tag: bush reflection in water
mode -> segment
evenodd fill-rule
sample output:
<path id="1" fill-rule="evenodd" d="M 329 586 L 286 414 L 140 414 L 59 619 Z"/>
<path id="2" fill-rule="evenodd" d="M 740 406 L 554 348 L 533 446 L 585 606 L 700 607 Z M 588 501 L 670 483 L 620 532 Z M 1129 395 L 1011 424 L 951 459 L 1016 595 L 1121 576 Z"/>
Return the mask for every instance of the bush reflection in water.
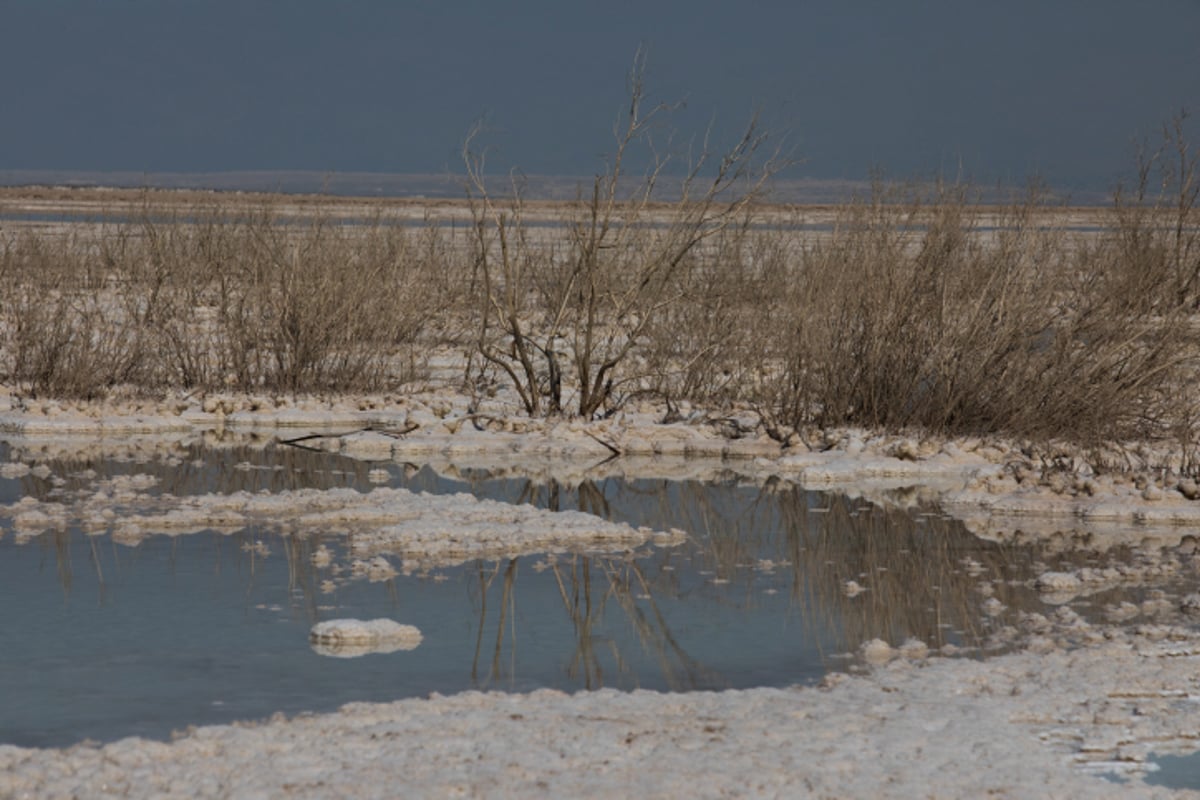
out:
<path id="1" fill-rule="evenodd" d="M 363 461 L 261 443 L 250 446 L 185 445 L 149 453 L 106 450 L 72 457 L 0 445 L 3 459 L 50 467 L 17 479 L 0 479 L 0 501 L 11 503 L 25 495 L 61 503 L 114 475 L 145 473 L 158 479 L 153 491 L 173 494 L 348 487 L 368 492 L 385 469 L 390 485 L 437 493 L 460 492 L 558 510 L 577 510 L 658 530 L 684 529 L 689 539 L 671 548 L 648 544 L 626 553 L 575 552 L 470 562 L 405 575 L 399 556 L 389 556 L 401 574 L 378 583 L 317 567 L 312 556 L 323 546 L 344 566 L 350 559 L 346 536 L 321 530 L 291 531 L 253 528 L 126 541 L 111 531 L 66 529 L 35 535 L 7 533 L 0 539 L 0 579 L 13 589 L 4 605 L 22 651 L 0 659 L 0 673 L 15 681 L 7 709 L 0 704 L 0 726 L 23 744 L 66 744 L 84 735 L 106 739 L 132 734 L 161 736 L 180 726 L 330 708 L 355 700 L 386 700 L 467 689 L 600 688 L 690 690 L 810 683 L 859 663 L 846 655 L 876 636 L 896 646 L 913 636 L 936 648 L 948 643 L 974 648 L 1022 611 L 1047 610 L 1025 583 L 1035 562 L 1077 557 L 982 541 L 936 511 L 917 490 L 898 490 L 867 498 L 808 491 L 785 481 L 753 482 L 732 472 L 714 472 L 702 480 L 625 479 L 619 461 L 592 470 L 593 478 L 521 477 L 519 471 Z M 346 660 L 319 657 L 308 648 L 308 627 L 335 617 L 387 617 L 420 627 L 425 639 L 415 651 Z M 104 692 L 66 703 L 61 692 L 78 684 L 80 665 Z M 982 613 L 984 581 L 1006 608 L 994 618 Z M 849 580 L 865 590 L 848 595 Z"/>

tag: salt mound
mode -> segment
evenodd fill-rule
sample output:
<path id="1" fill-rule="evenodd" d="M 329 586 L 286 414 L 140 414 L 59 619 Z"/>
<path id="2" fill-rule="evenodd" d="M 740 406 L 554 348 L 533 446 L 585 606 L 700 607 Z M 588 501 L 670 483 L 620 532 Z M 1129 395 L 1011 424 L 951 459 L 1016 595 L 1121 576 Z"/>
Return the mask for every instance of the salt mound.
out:
<path id="1" fill-rule="evenodd" d="M 321 622 L 314 625 L 310 632 L 310 642 L 315 652 L 321 655 L 345 658 L 357 657 L 371 653 L 390 653 L 402 650 L 413 650 L 422 642 L 422 633 L 414 626 L 401 624 L 385 618 L 366 621 L 354 619 L 340 619 Z"/>
<path id="2" fill-rule="evenodd" d="M 886 642 L 877 638 L 863 644 L 860 649 L 863 657 L 868 663 L 875 665 L 885 664 L 896 656 L 896 651 Z"/>
<path id="3" fill-rule="evenodd" d="M 1043 593 L 1056 593 L 1076 592 L 1080 589 L 1081 581 L 1077 575 L 1067 572 L 1043 572 L 1035 581 L 1036 588 Z"/>

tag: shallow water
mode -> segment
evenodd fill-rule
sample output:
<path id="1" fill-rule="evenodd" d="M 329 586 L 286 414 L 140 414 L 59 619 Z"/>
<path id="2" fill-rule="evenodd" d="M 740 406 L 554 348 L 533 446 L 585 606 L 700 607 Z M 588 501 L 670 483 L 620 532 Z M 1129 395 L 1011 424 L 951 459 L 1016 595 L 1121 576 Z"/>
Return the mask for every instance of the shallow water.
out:
<path id="1" fill-rule="evenodd" d="M 1147 773 L 1144 779 L 1147 784 L 1175 789 L 1187 789 L 1200 790 L 1200 751 L 1186 755 L 1163 755 L 1151 754 L 1149 761 L 1157 767 L 1155 771 Z"/>
<path id="2" fill-rule="evenodd" d="M 10 503 L 27 494 L 49 501 L 112 474 L 150 473 L 158 479 L 155 491 L 177 494 L 347 486 L 370 491 L 369 469 L 387 468 L 387 485 L 440 493 L 458 492 L 555 509 L 577 509 L 655 529 L 682 528 L 691 536 L 685 544 L 622 556 L 534 556 L 479 562 L 373 583 L 361 579 L 326 592 L 310 554 L 321 545 L 340 552 L 341 536 L 293 537 L 264 529 L 148 537 L 135 546 L 70 529 L 23 539 L 8 530 L 0 540 L 0 605 L 7 645 L 0 653 L 0 742 L 29 746 L 62 746 L 87 738 L 104 741 L 135 735 L 161 738 L 185 726 L 265 717 L 275 712 L 326 711 L 355 700 L 379 701 L 472 689 L 597 688 L 696 690 L 813 683 L 831 671 L 856 668 L 860 643 L 878 637 L 896 645 L 913 636 L 936 648 L 948 643 L 974 649 L 1021 610 L 1047 610 L 1022 582 L 1032 575 L 1033 551 L 982 542 L 929 507 L 889 510 L 839 494 L 806 491 L 789 484 L 754 485 L 732 476 L 714 482 L 608 479 L 571 484 L 493 477 L 485 471 L 445 474 L 414 465 L 374 464 L 287 447 L 196 448 L 171 459 L 42 461 L 52 474 L 0 480 L 0 502 Z M 387 618 L 419 627 L 425 638 L 416 650 L 338 659 L 317 654 L 307 637 L 314 622 L 342 617 Z M 979 582 L 988 579 L 1009 610 L 994 618 L 980 612 Z M 854 598 L 842 591 L 847 579 L 869 588 Z"/>

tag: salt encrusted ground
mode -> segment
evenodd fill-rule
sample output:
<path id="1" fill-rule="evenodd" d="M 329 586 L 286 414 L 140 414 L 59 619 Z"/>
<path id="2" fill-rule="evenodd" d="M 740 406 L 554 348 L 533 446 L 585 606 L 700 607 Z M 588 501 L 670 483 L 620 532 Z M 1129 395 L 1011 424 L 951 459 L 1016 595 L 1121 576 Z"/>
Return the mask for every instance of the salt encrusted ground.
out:
<path id="1" fill-rule="evenodd" d="M 1136 782 L 1147 753 L 1188 753 L 1200 746 L 1200 642 L 1188 615 L 1200 608 L 1200 596 L 1188 596 L 1161 609 L 1114 609 L 1111 625 L 1093 628 L 1066 609 L 1050 618 L 1028 615 L 1009 637 L 1022 651 L 984 661 L 926 658 L 916 642 L 901 651 L 877 642 L 863 655 L 877 665 L 870 676 L 841 679 L 829 688 L 689 694 L 465 695 L 348 708 L 337 714 L 197 730 L 172 744 L 127 740 L 105 746 L 42 751 L 0 747 L 0 797 L 131 796 L 297 796 L 596 795 L 934 796 L 1174 796 Z M 374 461 L 421 461 L 586 476 L 619 469 L 631 474 L 711 476 L 729 471 L 758 480 L 782 479 L 894 499 L 888 488 L 915 485 L 983 537 L 1015 539 L 1066 537 L 1072 546 L 1136 545 L 1136 559 L 1068 573 L 1044 573 L 1037 587 L 1051 596 L 1072 596 L 1114 583 L 1150 580 L 1194 568 L 1200 490 L 1171 472 L 1171 453 L 1140 450 L 1120 453 L 1131 468 L 1115 478 L 1069 453 L 1046 455 L 1003 441 L 933 441 L 846 431 L 794 438 L 786 448 L 765 436 L 750 415 L 687 413 L 679 423 L 661 424 L 661 410 L 644 407 L 595 424 L 533 421 L 442 391 L 415 397 L 296 401 L 267 398 L 186 398 L 152 405 L 75 408 L 0 398 L 0 436 L 10 442 L 13 461 L 0 468 L 9 477 L 80 449 L 127 458 L 178 458 L 185 441 L 221 441 L 221 430 L 259 431 L 286 439 L 319 432 L 300 443 Z M 479 536 L 448 545 L 450 529 L 419 523 L 448 516 L 477 532 L 499 529 L 512 507 L 497 509 L 467 498 L 437 499 L 385 489 L 354 497 L 335 492 L 203 499 L 151 498 L 136 477 L 104 482 L 62 503 L 25 502 L 9 509 L 19 536 L 73 521 L 128 537 L 273 518 L 298 534 L 318 524 L 355 530 L 364 571 L 383 553 L 407 562 L 572 546 L 627 548 L 655 543 L 653 533 L 558 515 L 550 526 L 535 512 L 478 551 Z M 1119 786 L 1086 773 L 1128 772 L 1136 781 Z M 582 538 L 566 544 L 560 537 L 576 523 Z M 1116 624 L 1144 612 L 1148 624 Z M 535 531 L 532 541 L 516 541 L 521 527 Z"/>

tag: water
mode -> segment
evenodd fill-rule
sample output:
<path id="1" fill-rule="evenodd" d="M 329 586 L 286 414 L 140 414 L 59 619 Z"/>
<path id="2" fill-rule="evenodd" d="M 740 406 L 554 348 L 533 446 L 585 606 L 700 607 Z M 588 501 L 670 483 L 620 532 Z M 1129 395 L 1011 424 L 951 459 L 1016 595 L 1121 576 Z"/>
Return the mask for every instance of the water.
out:
<path id="1" fill-rule="evenodd" d="M 1174 789 L 1187 789 L 1200 790 L 1200 751 L 1185 755 L 1164 755 L 1150 754 L 1149 762 L 1157 766 L 1157 770 L 1147 773 L 1144 779 L 1147 784 Z"/>
<path id="2" fill-rule="evenodd" d="M 672 548 L 648 548 L 644 556 L 578 556 L 481 561 L 376 583 L 359 580 L 326 592 L 310 554 L 322 545 L 340 551 L 338 536 L 287 537 L 265 529 L 148 537 L 135 547 L 74 529 L 23 539 L 8 531 L 0 540 L 0 609 L 6 646 L 0 652 L 0 742 L 29 746 L 63 746 L 86 738 L 103 741 L 134 735 L 162 738 L 186 726 L 335 708 L 348 701 L 380 701 L 473 689 L 529 690 L 616 687 L 682 691 L 814 683 L 830 671 L 855 669 L 858 645 L 876 636 L 898 645 L 911 635 L 936 648 L 947 643 L 974 648 L 1019 610 L 1046 610 L 1019 581 L 1029 576 L 1035 553 L 983 542 L 928 507 L 889 511 L 846 495 L 805 491 L 789 484 L 755 485 L 732 476 L 713 482 L 607 479 L 571 484 L 494 476 L 483 470 L 441 475 L 430 468 L 388 463 L 390 485 L 435 492 L 459 491 L 554 509 L 579 509 L 632 524 L 689 530 L 688 543 Z M 53 476 L 0 479 L 0 503 L 28 494 L 49 501 L 100 477 L 145 472 L 158 477 L 157 491 L 177 494 L 347 486 L 369 491 L 368 463 L 284 447 L 193 449 L 180 458 L 133 461 L 101 458 L 49 461 Z M 387 617 L 420 628 L 425 638 L 416 650 L 346 659 L 318 655 L 309 644 L 308 631 L 317 620 Z M 995 590 L 1010 612 L 994 619 L 980 613 L 980 577 L 998 579 Z M 871 588 L 853 599 L 842 589 L 851 578 Z"/>

